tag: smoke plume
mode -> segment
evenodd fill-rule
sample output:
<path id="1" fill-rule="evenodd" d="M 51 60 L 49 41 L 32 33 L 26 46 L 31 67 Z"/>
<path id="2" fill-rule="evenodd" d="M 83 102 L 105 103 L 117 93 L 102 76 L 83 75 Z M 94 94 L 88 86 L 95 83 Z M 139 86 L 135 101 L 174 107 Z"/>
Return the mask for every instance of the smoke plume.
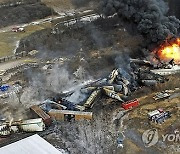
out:
<path id="1" fill-rule="evenodd" d="M 124 48 L 121 52 L 121 54 L 115 58 L 115 66 L 117 67 L 122 78 L 124 78 L 128 80 L 130 84 L 130 90 L 135 90 L 137 87 L 137 83 L 135 79 L 135 74 L 134 74 L 132 69 L 130 65 L 130 58 L 129 53 L 131 52 L 128 48 Z"/>
<path id="2" fill-rule="evenodd" d="M 30 85 L 23 90 L 23 94 L 21 96 L 21 102 L 24 106 L 28 107 L 32 105 L 41 103 L 49 97 L 53 97 L 54 94 L 57 94 L 64 93 L 76 90 L 76 92 L 68 98 L 66 99 L 74 103 L 78 103 L 85 99 L 86 95 L 82 94 L 81 94 L 80 90 L 83 85 L 85 81 L 90 80 L 92 79 L 90 75 L 86 72 L 82 66 L 79 67 L 74 73 L 70 73 L 66 67 L 62 67 L 61 65 L 57 64 L 51 67 L 53 68 L 49 70 L 48 69 L 48 74 L 46 73 L 47 69 L 44 73 L 42 70 L 38 72 L 37 71 L 33 72 L 29 70 L 29 72 L 26 72 L 27 77 Z"/>
<path id="3" fill-rule="evenodd" d="M 125 18 L 126 20 L 133 21 L 137 26 L 138 31 L 143 35 L 148 42 L 146 43 L 151 44 L 157 43 L 159 44 L 163 41 L 168 38 L 171 38 L 177 35 L 178 29 L 180 26 L 180 20 L 178 19 L 174 16 L 166 16 L 168 12 L 168 5 L 162 0 L 104 0 L 102 1 L 103 13 L 106 15 L 111 15 L 115 13 L 117 13 L 119 17 Z"/>

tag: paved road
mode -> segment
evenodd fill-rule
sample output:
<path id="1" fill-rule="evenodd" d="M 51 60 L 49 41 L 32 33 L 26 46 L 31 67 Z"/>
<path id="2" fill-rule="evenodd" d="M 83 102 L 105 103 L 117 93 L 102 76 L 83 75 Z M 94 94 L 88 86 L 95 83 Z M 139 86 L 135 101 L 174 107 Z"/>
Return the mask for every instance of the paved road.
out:
<path id="1" fill-rule="evenodd" d="M 56 16 L 52 16 L 44 18 L 45 19 L 40 19 L 35 21 L 29 22 L 31 23 L 21 24 L 8 26 L 0 29 L 0 33 L 5 32 L 11 31 L 13 27 L 25 27 L 31 25 L 37 25 L 49 22 L 52 22 L 54 20 L 59 19 L 63 18 L 62 19 L 67 17 L 68 16 L 70 17 L 71 15 L 72 19 L 73 19 L 75 15 L 75 12 L 71 13 L 70 13 L 64 12 L 66 13 L 60 13 Z M 83 13 L 89 13 L 89 15 L 94 14 L 93 13 L 93 10 L 85 10 L 87 11 L 79 12 L 78 11 L 79 17 L 88 16 L 88 15 L 83 15 Z M 64 20 L 65 21 L 68 19 Z"/>

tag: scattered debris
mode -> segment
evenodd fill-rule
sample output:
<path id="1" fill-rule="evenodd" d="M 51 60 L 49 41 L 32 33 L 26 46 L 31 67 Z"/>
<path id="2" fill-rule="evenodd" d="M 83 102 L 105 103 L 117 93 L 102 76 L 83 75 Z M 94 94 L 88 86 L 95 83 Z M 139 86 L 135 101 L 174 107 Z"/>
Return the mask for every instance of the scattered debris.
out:
<path id="1" fill-rule="evenodd" d="M 15 84 L 11 86 L 6 85 L 4 86 L 3 86 L 0 92 L 0 98 L 5 98 L 13 96 L 15 94 L 21 93 L 19 92 L 22 90 L 22 86 L 18 85 L 20 84 Z"/>
<path id="2" fill-rule="evenodd" d="M 5 86 L 3 89 L 3 90 L 0 91 L 0 98 L 5 98 L 13 96 L 15 94 L 21 93 L 19 92 L 22 90 L 22 86 L 21 86 L 18 84 L 14 84 L 14 85 L 7 87 L 9 86 Z"/>
<path id="3" fill-rule="evenodd" d="M 30 56 L 33 56 L 39 53 L 39 51 L 35 50 L 33 50 L 28 53 Z"/>

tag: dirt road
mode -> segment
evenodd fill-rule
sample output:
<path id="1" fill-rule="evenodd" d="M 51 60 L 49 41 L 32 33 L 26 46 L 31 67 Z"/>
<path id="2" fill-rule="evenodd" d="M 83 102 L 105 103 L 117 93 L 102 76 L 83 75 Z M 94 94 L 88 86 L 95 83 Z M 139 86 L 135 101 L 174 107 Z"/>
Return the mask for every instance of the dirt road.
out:
<path id="1" fill-rule="evenodd" d="M 22 59 L 11 61 L 3 63 L 0 64 L 0 71 L 5 71 L 12 68 L 25 63 L 33 62 L 37 61 L 35 59 L 27 58 L 22 58 Z"/>

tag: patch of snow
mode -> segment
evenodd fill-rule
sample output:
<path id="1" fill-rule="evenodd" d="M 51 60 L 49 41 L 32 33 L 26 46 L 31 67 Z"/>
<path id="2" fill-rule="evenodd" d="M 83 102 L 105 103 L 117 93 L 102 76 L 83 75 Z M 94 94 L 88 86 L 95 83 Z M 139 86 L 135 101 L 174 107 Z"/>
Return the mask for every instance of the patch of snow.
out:
<path id="1" fill-rule="evenodd" d="M 18 47 L 19 47 L 20 42 L 19 39 L 16 43 L 16 46 L 14 50 L 13 49 L 13 54 L 15 54 Z"/>

